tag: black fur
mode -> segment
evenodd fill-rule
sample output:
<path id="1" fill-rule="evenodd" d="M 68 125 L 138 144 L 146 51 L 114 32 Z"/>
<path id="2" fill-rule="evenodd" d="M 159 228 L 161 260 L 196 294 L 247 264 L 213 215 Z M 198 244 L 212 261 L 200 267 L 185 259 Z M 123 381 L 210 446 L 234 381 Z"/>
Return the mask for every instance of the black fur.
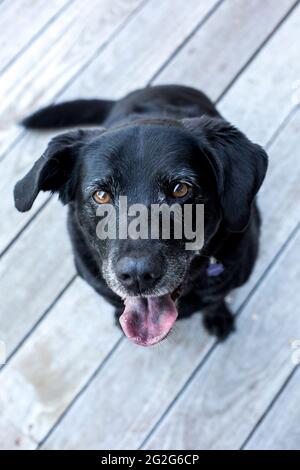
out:
<path id="1" fill-rule="evenodd" d="M 79 274 L 116 307 L 116 315 L 120 316 L 123 305 L 117 287 L 107 273 L 109 259 L 115 267 L 120 257 L 132 253 L 151 253 L 163 267 L 159 288 L 169 293 L 182 282 L 182 292 L 178 302 L 180 319 L 201 309 L 204 315 L 204 324 L 209 332 L 223 340 L 234 328 L 233 317 L 225 303 L 225 298 L 230 291 L 246 282 L 250 275 L 258 253 L 260 218 L 255 202 L 255 196 L 261 185 L 267 169 L 267 155 L 261 147 L 250 142 L 247 137 L 222 118 L 210 100 L 202 93 L 193 89 L 174 85 L 153 87 L 135 91 L 119 101 L 85 100 L 52 106 L 39 111 L 22 122 L 26 127 L 41 128 L 83 124 L 96 124 L 104 126 L 98 129 L 70 131 L 53 139 L 43 155 L 24 178 L 15 186 L 15 204 L 19 211 L 29 211 L 39 190 L 57 192 L 63 203 L 69 206 L 68 226 L 73 246 L 76 266 Z M 205 244 L 200 254 L 185 251 L 181 240 L 132 240 L 100 241 L 96 236 L 95 204 L 91 196 L 90 187 L 108 190 L 115 196 L 126 193 L 130 202 L 147 204 L 160 202 L 163 193 L 164 202 L 173 203 L 165 186 L 181 179 L 191 180 L 192 190 L 182 203 L 205 202 Z M 208 259 L 213 256 L 224 265 L 224 271 L 217 277 L 207 276 Z"/>
<path id="2" fill-rule="evenodd" d="M 78 125 L 89 125 L 98 124 L 103 121 L 104 121 L 114 105 L 115 101 L 105 100 L 77 100 L 54 105 L 41 109 L 24 119 L 21 123 L 25 127 L 33 129 L 46 129 L 66 127 L 70 127 Z"/>

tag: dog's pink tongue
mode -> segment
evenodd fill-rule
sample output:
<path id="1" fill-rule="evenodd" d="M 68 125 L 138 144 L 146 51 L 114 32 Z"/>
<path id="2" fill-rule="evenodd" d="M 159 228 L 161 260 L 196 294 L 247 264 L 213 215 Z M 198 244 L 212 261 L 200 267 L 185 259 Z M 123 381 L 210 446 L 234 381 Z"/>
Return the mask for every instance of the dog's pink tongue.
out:
<path id="1" fill-rule="evenodd" d="M 139 297 L 130 297 L 126 298 L 124 311 L 120 318 L 120 324 L 126 336 L 132 341 L 137 344 L 145 346 L 153 345 L 164 339 L 171 329 L 177 317 L 178 313 L 175 304 L 170 295 L 166 295 L 158 297 L 149 297 L 145 298 Z"/>

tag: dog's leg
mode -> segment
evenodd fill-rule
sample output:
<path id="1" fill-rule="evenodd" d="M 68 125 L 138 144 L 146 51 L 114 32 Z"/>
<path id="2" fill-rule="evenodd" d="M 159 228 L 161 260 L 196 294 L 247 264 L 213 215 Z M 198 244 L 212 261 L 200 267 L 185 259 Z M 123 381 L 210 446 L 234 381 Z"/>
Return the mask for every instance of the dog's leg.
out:
<path id="1" fill-rule="evenodd" d="M 211 334 L 215 336 L 220 340 L 225 340 L 235 329 L 235 319 L 233 315 L 226 305 L 224 300 L 222 302 L 208 306 L 203 309 L 203 323 L 207 331 Z"/>

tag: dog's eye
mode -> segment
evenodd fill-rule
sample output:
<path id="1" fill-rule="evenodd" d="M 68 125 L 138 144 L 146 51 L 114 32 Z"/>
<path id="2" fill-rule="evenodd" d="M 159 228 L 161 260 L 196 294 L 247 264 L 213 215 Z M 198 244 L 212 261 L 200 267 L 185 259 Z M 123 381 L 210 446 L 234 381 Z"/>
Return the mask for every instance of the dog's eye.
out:
<path id="1" fill-rule="evenodd" d="M 107 191 L 99 190 L 100 191 L 96 191 L 93 195 L 93 199 L 94 199 L 96 203 L 101 204 L 107 204 L 111 201 L 111 197 L 109 193 Z"/>
<path id="2" fill-rule="evenodd" d="M 173 187 L 172 192 L 172 197 L 177 198 L 181 198 L 187 195 L 187 194 L 189 190 L 189 186 L 185 183 L 178 183 Z"/>

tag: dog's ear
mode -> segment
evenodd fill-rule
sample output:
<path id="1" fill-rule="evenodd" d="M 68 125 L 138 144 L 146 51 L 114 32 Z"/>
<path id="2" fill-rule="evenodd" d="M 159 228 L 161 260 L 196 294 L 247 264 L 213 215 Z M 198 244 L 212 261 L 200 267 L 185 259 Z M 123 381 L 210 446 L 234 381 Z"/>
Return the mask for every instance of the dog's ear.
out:
<path id="1" fill-rule="evenodd" d="M 200 118 L 184 119 L 182 122 L 184 127 L 190 131 L 196 139 L 199 147 L 209 161 L 215 175 L 225 226 L 229 231 L 236 232 L 243 231 L 246 227 L 250 218 L 251 208 L 254 198 L 260 187 L 264 179 L 266 173 L 268 162 L 268 158 L 266 152 L 258 145 L 253 143 L 241 132 L 229 123 L 224 120 L 217 118 L 202 117 Z"/>
<path id="2" fill-rule="evenodd" d="M 24 212 L 30 210 L 39 192 L 44 191 L 58 192 L 60 198 L 64 204 L 68 203 L 72 197 L 75 182 L 73 176 L 73 171 L 80 149 L 96 131 L 88 130 L 75 130 L 57 136 L 50 141 L 47 148 L 40 158 L 35 163 L 31 169 L 16 185 L 14 191 L 15 206 L 19 211 Z"/>

